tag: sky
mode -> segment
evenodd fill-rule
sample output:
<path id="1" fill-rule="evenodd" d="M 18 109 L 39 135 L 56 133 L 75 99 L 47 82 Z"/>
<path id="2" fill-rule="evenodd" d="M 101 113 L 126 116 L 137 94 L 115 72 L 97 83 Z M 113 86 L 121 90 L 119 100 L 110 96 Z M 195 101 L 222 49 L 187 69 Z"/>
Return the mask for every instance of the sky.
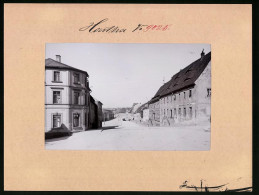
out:
<path id="1" fill-rule="evenodd" d="M 88 72 L 89 76 L 89 85 L 92 91 L 91 94 L 94 98 L 102 102 L 104 108 L 131 107 L 135 103 L 145 103 L 152 98 L 163 83 L 169 81 L 172 76 L 191 63 L 199 58 L 203 48 L 206 55 L 211 49 L 210 44 L 155 44 L 149 43 L 147 44 L 137 43 L 66 43 L 46 43 L 46 58 L 56 59 L 56 55 L 61 55 L 61 62 L 68 65 Z"/>

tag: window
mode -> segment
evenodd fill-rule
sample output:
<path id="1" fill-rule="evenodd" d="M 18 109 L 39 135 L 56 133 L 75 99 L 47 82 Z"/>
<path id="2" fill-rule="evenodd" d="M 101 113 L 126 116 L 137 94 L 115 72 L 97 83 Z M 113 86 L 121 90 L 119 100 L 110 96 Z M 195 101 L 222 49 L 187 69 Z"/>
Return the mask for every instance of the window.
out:
<path id="1" fill-rule="evenodd" d="M 176 108 L 174 108 L 174 116 L 176 116 L 177 115 L 176 110 Z"/>
<path id="2" fill-rule="evenodd" d="M 167 104 L 169 101 L 169 99 L 167 95 Z"/>
<path id="3" fill-rule="evenodd" d="M 180 99 L 180 92 L 179 94 L 179 101 Z"/>
<path id="4" fill-rule="evenodd" d="M 180 116 L 181 114 L 181 108 L 179 108 L 178 113 Z"/>
<path id="5" fill-rule="evenodd" d="M 211 97 L 211 88 L 207 88 L 207 97 Z"/>
<path id="6" fill-rule="evenodd" d="M 80 82 L 79 78 L 79 74 L 77 73 L 75 73 L 74 76 L 74 83 L 79 84 Z"/>
<path id="7" fill-rule="evenodd" d="M 164 116 L 165 114 L 165 108 L 164 110 Z"/>
<path id="8" fill-rule="evenodd" d="M 176 100 L 176 95 L 174 95 L 174 100 Z"/>
<path id="9" fill-rule="evenodd" d="M 55 115 L 53 115 L 53 128 L 57 128 L 61 126 L 61 115 L 59 114 Z"/>
<path id="10" fill-rule="evenodd" d="M 189 115 L 191 119 L 192 117 L 192 107 L 189 108 L 190 112 Z"/>
<path id="11" fill-rule="evenodd" d="M 56 82 L 60 82 L 61 81 L 60 78 L 60 72 L 58 71 L 54 71 L 54 81 Z"/>
<path id="12" fill-rule="evenodd" d="M 172 119 L 173 116 L 173 112 L 171 108 L 170 112 L 170 116 Z"/>
<path id="13" fill-rule="evenodd" d="M 165 97 L 164 99 L 164 105 L 165 103 Z"/>
<path id="14" fill-rule="evenodd" d="M 74 104 L 75 104 L 79 105 L 80 103 L 80 93 L 76 91 L 74 93 Z"/>
<path id="15" fill-rule="evenodd" d="M 184 117 L 186 117 L 186 109 L 185 107 L 183 113 Z"/>
<path id="16" fill-rule="evenodd" d="M 189 90 L 189 98 L 192 97 L 192 90 Z"/>
<path id="17" fill-rule="evenodd" d="M 61 102 L 61 92 L 59 91 L 53 91 L 53 103 L 56 104 L 60 104 Z"/>
<path id="18" fill-rule="evenodd" d="M 73 116 L 73 127 L 79 127 L 80 125 L 80 114 L 76 113 L 74 113 Z"/>
<path id="19" fill-rule="evenodd" d="M 184 93 L 184 100 L 185 98 L 185 91 Z"/>

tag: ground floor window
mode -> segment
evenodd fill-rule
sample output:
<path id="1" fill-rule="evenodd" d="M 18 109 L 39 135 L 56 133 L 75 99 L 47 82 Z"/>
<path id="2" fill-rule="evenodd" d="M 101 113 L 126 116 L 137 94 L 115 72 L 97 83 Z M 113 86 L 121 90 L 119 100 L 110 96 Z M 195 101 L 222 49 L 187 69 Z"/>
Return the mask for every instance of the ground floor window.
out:
<path id="1" fill-rule="evenodd" d="M 184 117 L 186 117 L 186 108 L 184 108 L 183 113 Z"/>
<path id="2" fill-rule="evenodd" d="M 177 117 L 176 107 L 175 109 L 174 107 L 174 116 Z"/>
<path id="3" fill-rule="evenodd" d="M 59 114 L 55 115 L 53 115 L 53 128 L 57 128 L 61 126 L 61 115 Z"/>
<path id="4" fill-rule="evenodd" d="M 73 116 L 73 127 L 79 127 L 80 125 L 80 114 L 76 113 L 74 113 Z"/>
<path id="5" fill-rule="evenodd" d="M 188 108 L 190 109 L 190 115 L 189 113 L 191 119 L 192 117 L 192 107 Z"/>

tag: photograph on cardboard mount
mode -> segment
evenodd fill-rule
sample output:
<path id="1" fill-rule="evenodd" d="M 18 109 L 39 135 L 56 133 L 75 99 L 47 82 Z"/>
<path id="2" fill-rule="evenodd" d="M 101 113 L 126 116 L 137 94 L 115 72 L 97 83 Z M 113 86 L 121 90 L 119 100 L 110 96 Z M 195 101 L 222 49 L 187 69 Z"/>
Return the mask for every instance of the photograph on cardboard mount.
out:
<path id="1" fill-rule="evenodd" d="M 50 150 L 118 150 L 133 151 L 137 150 L 148 151 L 203 151 L 210 150 L 211 139 L 211 44 L 182 44 L 102 43 L 47 43 L 45 61 L 45 149 Z"/>

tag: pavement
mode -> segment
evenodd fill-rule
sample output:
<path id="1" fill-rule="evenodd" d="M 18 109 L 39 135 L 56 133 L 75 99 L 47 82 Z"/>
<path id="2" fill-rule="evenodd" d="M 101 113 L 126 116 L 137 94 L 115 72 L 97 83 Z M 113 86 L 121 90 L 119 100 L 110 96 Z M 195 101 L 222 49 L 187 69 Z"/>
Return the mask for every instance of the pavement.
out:
<path id="1" fill-rule="evenodd" d="M 45 143 L 45 148 L 48 150 L 122 150 L 133 151 L 137 150 L 146 151 L 162 151 L 166 150 L 189 151 L 199 151 L 210 150 L 210 124 L 203 124 L 198 126 L 166 127 L 149 127 L 138 124 L 132 121 L 123 121 L 119 118 L 111 121 L 107 121 L 103 123 L 103 129 L 91 130 L 76 133 L 71 136 L 46 140 Z"/>

